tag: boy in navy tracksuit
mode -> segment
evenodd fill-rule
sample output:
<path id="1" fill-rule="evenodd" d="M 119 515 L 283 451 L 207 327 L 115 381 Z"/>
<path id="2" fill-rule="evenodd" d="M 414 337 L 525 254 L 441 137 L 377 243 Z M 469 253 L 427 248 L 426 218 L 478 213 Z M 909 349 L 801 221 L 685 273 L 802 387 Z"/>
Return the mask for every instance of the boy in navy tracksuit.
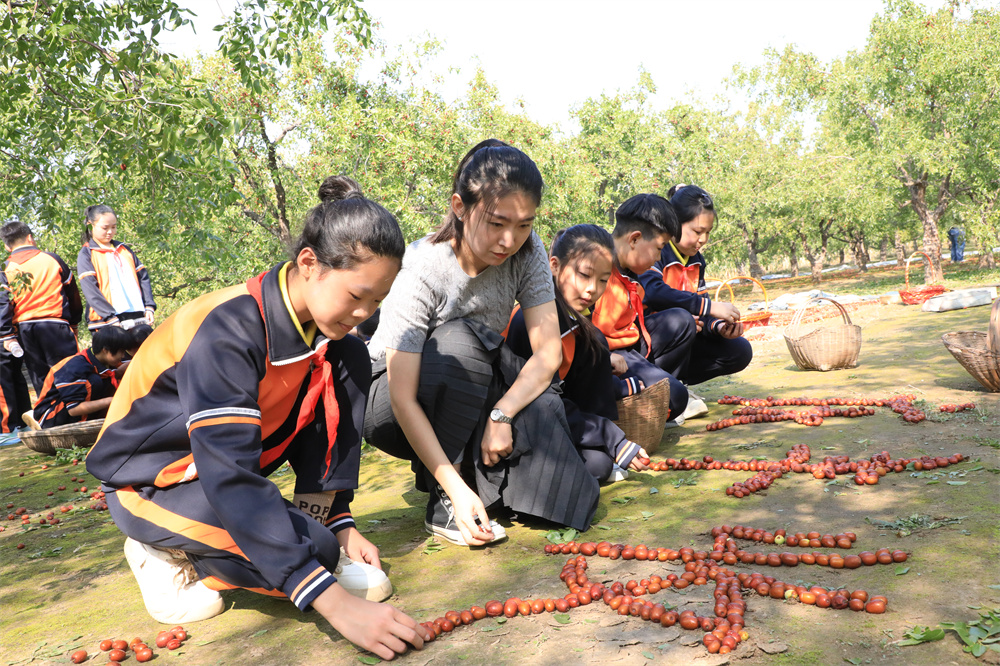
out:
<path id="1" fill-rule="evenodd" d="M 22 363 L 26 368 L 36 394 L 40 395 L 46 375 L 54 364 L 78 351 L 75 329 L 81 319 L 82 307 L 76 282 L 69 268 L 58 255 L 40 250 L 35 244 L 31 229 L 21 221 L 11 221 L 0 227 L 0 238 L 10 254 L 0 275 L 0 382 L 0 431 L 9 432 L 22 425 L 21 414 L 31 406 L 21 370 Z"/>
<path id="2" fill-rule="evenodd" d="M 593 307 L 592 322 L 608 341 L 611 351 L 623 355 L 631 371 L 639 371 L 641 380 L 649 387 L 666 376 L 671 380 L 670 401 L 671 422 L 681 424 L 688 406 L 688 392 L 669 369 L 678 365 L 677 359 L 686 357 L 694 338 L 695 324 L 692 318 L 667 317 L 664 313 L 645 314 L 643 304 L 644 291 L 636 276 L 653 266 L 662 248 L 677 231 L 676 217 L 668 201 L 656 194 L 639 194 L 624 202 L 616 212 L 616 225 L 613 232 L 615 259 L 614 268 L 604 293 Z M 641 368 L 647 368 L 650 372 L 642 373 Z"/>
<path id="3" fill-rule="evenodd" d="M 674 358 L 672 367 L 665 368 L 688 385 L 698 384 L 716 377 L 741 371 L 752 360 L 752 349 L 748 341 L 742 337 L 743 327 L 738 309 L 730 303 L 712 301 L 705 293 L 705 260 L 700 250 L 707 240 L 715 220 L 714 202 L 700 187 L 689 185 L 672 188 L 671 203 L 678 217 L 679 231 L 662 249 L 658 259 L 651 269 L 640 274 L 638 278 L 643 288 L 643 305 L 649 315 L 696 324 L 697 332 L 686 354 Z"/>
<path id="4" fill-rule="evenodd" d="M 29 424 L 47 428 L 81 422 L 93 418 L 103 417 L 112 400 L 114 393 L 114 372 L 121 364 L 132 341 L 130 334 L 119 327 L 107 327 L 94 332 L 92 346 L 60 361 L 50 370 L 33 411 L 25 414 L 25 419 Z"/>

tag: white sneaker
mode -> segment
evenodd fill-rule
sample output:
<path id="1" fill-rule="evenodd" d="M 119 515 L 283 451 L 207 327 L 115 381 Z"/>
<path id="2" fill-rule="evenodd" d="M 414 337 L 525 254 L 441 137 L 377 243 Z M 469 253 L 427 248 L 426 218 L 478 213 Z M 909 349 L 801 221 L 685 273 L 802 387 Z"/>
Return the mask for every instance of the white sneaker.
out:
<path id="1" fill-rule="evenodd" d="M 389 598 L 393 593 L 393 587 L 385 573 L 380 569 L 367 563 L 354 561 L 349 558 L 345 551 L 341 548 L 340 558 L 334 573 L 338 583 L 348 592 L 354 596 L 371 601 L 382 602 Z"/>
<path id="2" fill-rule="evenodd" d="M 629 477 L 629 472 L 616 464 L 613 464 L 612 470 L 610 475 L 604 483 L 609 484 L 625 480 Z"/>
<path id="3" fill-rule="evenodd" d="M 708 415 L 709 411 L 707 406 L 703 399 L 688 388 L 689 399 L 687 406 L 682 416 L 685 420 L 697 418 Z"/>
<path id="4" fill-rule="evenodd" d="M 209 588 L 199 580 L 189 560 L 179 551 L 167 551 L 127 538 L 124 547 L 125 556 L 140 588 L 146 609 L 155 620 L 164 624 L 180 624 L 207 619 L 219 614 L 226 608 L 220 593 Z"/>
<path id="5" fill-rule="evenodd" d="M 42 429 L 39 423 L 35 419 L 33 414 L 33 410 L 28 410 L 21 415 L 21 418 L 24 424 L 33 431 L 38 431 Z"/>

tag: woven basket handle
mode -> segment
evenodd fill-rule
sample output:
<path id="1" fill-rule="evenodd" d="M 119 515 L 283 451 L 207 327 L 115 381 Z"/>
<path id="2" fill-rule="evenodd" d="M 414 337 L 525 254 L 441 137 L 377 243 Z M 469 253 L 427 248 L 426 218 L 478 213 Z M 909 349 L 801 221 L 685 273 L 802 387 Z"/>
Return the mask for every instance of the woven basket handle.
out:
<path id="1" fill-rule="evenodd" d="M 991 311 L 991 315 L 987 335 L 987 346 L 989 351 L 995 353 L 1000 353 L 1000 297 L 994 301 Z"/>
<path id="2" fill-rule="evenodd" d="M 716 291 L 715 300 L 718 300 L 719 294 L 724 285 L 728 290 L 730 295 L 730 302 L 735 302 L 735 295 L 731 285 L 729 285 L 728 281 L 721 278 L 713 278 L 705 277 L 706 282 L 715 281 L 719 281 L 720 283 Z"/>
<path id="3" fill-rule="evenodd" d="M 718 300 L 722 287 L 726 286 L 730 289 L 731 298 L 733 298 L 732 288 L 730 287 L 728 283 L 739 280 L 748 280 L 757 284 L 761 289 L 765 299 L 765 310 L 769 310 L 769 302 L 766 289 L 762 283 L 762 282 L 755 278 L 748 276 L 737 275 L 722 282 L 716 290 L 715 299 Z"/>
<path id="4" fill-rule="evenodd" d="M 801 307 L 796 310 L 791 323 L 790 327 L 798 326 L 804 313 L 808 308 L 808 306 L 814 302 L 822 300 L 828 301 L 833 304 L 839 309 L 845 325 L 852 325 L 852 320 L 844 307 L 837 301 L 830 297 L 815 297 Z"/>
<path id="5" fill-rule="evenodd" d="M 904 274 L 904 278 L 907 292 L 910 290 L 909 281 L 909 272 L 910 262 L 918 255 L 922 255 L 925 259 L 928 265 L 932 264 L 929 256 L 925 253 L 920 251 L 916 251 L 907 258 L 905 266 Z"/>

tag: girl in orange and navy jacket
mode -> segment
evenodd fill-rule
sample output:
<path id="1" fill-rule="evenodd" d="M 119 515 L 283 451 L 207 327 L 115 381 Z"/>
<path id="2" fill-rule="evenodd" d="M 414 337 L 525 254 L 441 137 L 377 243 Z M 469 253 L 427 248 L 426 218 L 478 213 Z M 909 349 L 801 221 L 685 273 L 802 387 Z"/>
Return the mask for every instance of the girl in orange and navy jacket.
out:
<path id="1" fill-rule="evenodd" d="M 87 458 L 87 469 L 102 481 L 111 516 L 126 535 L 126 555 L 151 615 L 162 622 L 210 618 L 225 608 L 217 591 L 241 588 L 290 599 L 300 610 L 317 609 L 344 637 L 387 660 L 406 649 L 405 641 L 420 648 L 427 631 L 397 609 L 365 599 L 385 599 L 392 590 L 381 571 L 377 548 L 357 531 L 349 509 L 358 480 L 362 425 L 371 371 L 365 345 L 347 332 L 370 315 L 387 293 L 400 267 L 405 242 L 392 214 L 362 196 L 355 182 L 345 177 L 330 177 L 320 188 L 321 203 L 310 212 L 294 258 L 242 284 L 203 296 L 179 309 L 144 342 L 119 387 L 100 437 Z M 288 461 L 296 473 L 295 504 L 287 502 L 268 476 Z M 348 570 L 359 572 L 361 581 L 348 582 Z M 179 580 L 174 589 L 164 590 L 171 580 Z M 341 563 L 341 546 L 350 560 Z"/>
<path id="2" fill-rule="evenodd" d="M 613 242 L 609 232 L 595 225 L 583 224 L 560 230 L 553 241 L 550 253 L 550 264 L 554 280 L 564 358 L 554 381 L 562 386 L 562 398 L 573 439 L 590 473 L 599 481 L 609 480 L 615 465 L 622 469 L 646 470 L 639 458 L 649 458 L 644 450 L 626 437 L 625 433 L 613 422 L 618 416 L 616 400 L 639 392 L 645 384 L 636 371 L 614 374 L 607 341 L 588 319 L 590 308 L 602 295 L 612 271 Z M 507 345 L 524 359 L 531 356 L 531 348 L 523 315 L 518 307 L 513 314 L 507 333 Z"/>
<path id="3" fill-rule="evenodd" d="M 116 325 L 124 321 L 140 319 L 152 326 L 156 307 L 148 272 L 130 247 L 114 239 L 117 227 L 117 218 L 112 208 L 106 205 L 93 205 L 86 208 L 85 244 L 78 254 L 77 271 L 82 289 L 88 305 L 88 327 L 92 330 L 108 325 Z"/>
<path id="4" fill-rule="evenodd" d="M 739 372 L 749 364 L 752 358 L 752 349 L 748 341 L 742 337 L 743 330 L 739 310 L 731 304 L 711 301 L 705 293 L 705 260 L 700 251 L 707 241 L 716 217 L 713 200 L 704 190 L 696 186 L 679 185 L 670 190 L 670 200 L 680 224 L 680 233 L 665 245 L 653 267 L 638 277 L 644 290 L 643 304 L 647 312 L 662 317 L 695 317 L 698 330 L 688 354 L 677 362 L 674 374 L 688 385 L 697 384 L 719 376 Z"/>

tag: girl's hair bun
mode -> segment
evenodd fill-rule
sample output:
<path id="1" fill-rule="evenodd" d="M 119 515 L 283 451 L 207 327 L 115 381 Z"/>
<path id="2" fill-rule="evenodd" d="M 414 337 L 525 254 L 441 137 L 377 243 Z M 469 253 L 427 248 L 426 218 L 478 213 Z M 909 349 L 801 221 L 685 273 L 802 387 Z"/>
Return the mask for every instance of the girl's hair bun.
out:
<path id="1" fill-rule="evenodd" d="M 680 190 L 688 186 L 683 183 L 677 183 L 669 189 L 666 198 L 670 199 Z"/>
<path id="2" fill-rule="evenodd" d="M 346 176 L 338 175 L 336 176 L 328 176 L 319 187 L 318 194 L 319 198 L 322 203 L 327 203 L 333 201 L 339 201 L 354 198 L 363 198 L 363 194 L 360 186 L 356 181 Z"/>

